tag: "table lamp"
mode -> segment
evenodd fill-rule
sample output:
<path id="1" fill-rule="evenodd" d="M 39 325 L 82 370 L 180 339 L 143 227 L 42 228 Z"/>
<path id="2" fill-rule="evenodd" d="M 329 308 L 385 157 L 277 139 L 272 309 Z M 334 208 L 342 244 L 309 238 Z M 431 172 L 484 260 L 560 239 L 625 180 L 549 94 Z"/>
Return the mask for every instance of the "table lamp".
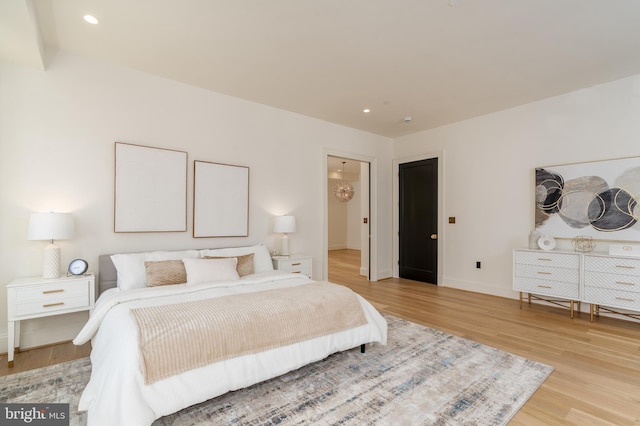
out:
<path id="1" fill-rule="evenodd" d="M 72 239 L 75 233 L 73 218 L 70 213 L 58 213 L 51 212 L 47 213 L 32 213 L 29 220 L 28 231 L 28 240 L 49 240 L 50 244 L 45 247 L 43 258 L 43 278 L 58 278 L 60 275 L 60 248 L 54 244 L 54 240 Z"/>
<path id="2" fill-rule="evenodd" d="M 274 219 L 274 224 L 273 233 L 282 233 L 281 242 L 281 255 L 285 256 L 289 256 L 289 248 L 288 233 L 294 233 L 296 230 L 296 226 L 295 217 L 290 215 L 283 216 L 276 216 Z"/>

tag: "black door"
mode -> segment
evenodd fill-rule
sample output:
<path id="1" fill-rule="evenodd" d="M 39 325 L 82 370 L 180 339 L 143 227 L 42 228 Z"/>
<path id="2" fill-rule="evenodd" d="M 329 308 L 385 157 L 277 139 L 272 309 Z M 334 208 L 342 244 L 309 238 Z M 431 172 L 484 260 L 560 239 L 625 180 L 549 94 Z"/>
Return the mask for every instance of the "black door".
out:
<path id="1" fill-rule="evenodd" d="M 438 205 L 438 158 L 399 164 L 399 277 L 428 283 L 437 284 L 437 237 L 438 221 L 437 217 Z"/>

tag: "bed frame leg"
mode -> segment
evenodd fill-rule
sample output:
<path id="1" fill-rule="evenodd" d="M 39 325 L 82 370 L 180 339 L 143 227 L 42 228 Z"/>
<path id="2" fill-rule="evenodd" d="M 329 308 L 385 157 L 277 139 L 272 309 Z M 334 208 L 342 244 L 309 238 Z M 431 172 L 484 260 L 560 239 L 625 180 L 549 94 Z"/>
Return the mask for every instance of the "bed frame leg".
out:
<path id="1" fill-rule="evenodd" d="M 361 344 L 360 349 L 361 353 L 365 353 L 365 344 Z"/>

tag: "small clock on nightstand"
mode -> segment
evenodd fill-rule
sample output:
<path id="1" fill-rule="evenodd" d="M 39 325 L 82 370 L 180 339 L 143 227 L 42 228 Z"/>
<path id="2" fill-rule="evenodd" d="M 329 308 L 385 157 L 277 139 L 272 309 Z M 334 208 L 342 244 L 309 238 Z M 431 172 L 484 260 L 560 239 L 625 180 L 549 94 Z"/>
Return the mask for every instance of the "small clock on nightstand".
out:
<path id="1" fill-rule="evenodd" d="M 68 267 L 68 276 L 75 275 L 75 276 L 82 275 L 86 273 L 88 269 L 88 262 L 83 259 L 75 259 L 70 262 L 70 263 Z"/>

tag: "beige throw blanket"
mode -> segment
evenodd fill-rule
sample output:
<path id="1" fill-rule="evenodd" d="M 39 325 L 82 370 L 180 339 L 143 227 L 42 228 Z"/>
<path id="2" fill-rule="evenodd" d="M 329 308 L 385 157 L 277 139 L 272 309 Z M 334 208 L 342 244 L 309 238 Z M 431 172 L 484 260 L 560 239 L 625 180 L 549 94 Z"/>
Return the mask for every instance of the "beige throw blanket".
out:
<path id="1" fill-rule="evenodd" d="M 336 284 L 318 282 L 295 287 L 269 290 L 246 294 L 227 296 L 191 302 L 132 309 L 131 312 L 138 324 L 141 365 L 146 384 L 218 361 L 283 346 L 367 324 L 366 319 L 357 297 L 350 289 Z"/>

